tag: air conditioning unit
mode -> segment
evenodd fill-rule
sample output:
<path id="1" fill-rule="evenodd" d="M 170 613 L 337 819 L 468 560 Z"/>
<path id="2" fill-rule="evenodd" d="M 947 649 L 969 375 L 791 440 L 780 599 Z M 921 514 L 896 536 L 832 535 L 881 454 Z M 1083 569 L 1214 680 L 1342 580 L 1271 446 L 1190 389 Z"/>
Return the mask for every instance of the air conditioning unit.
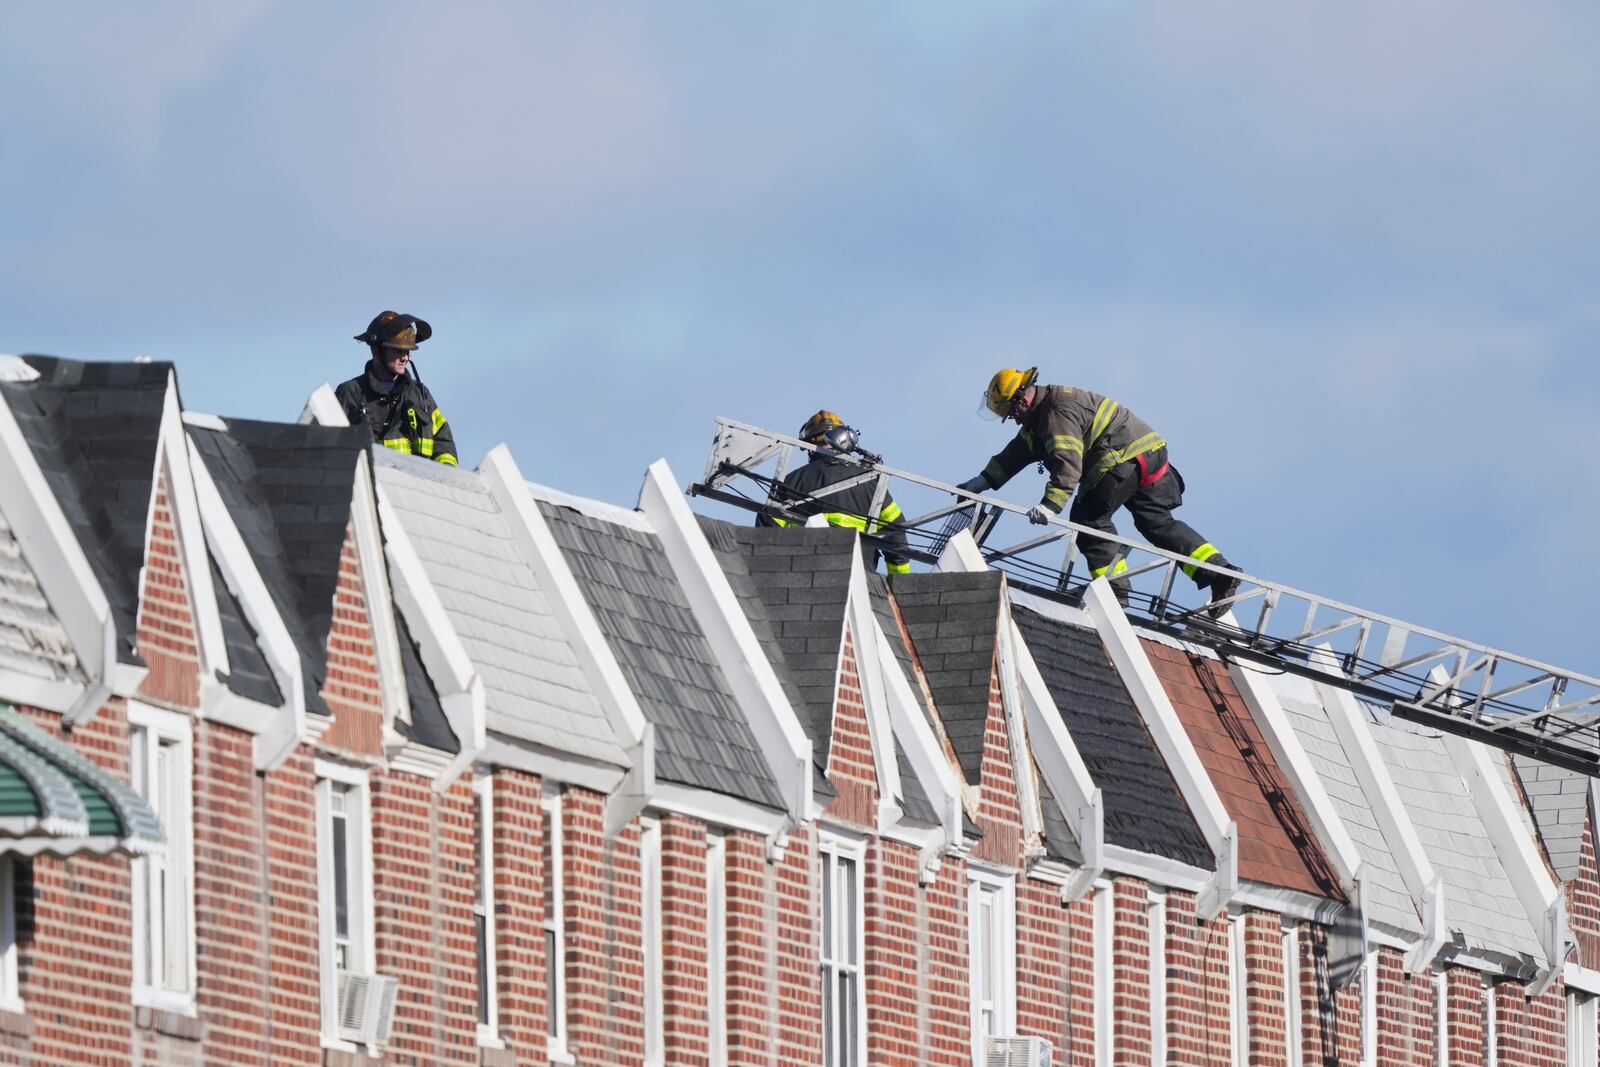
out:
<path id="1" fill-rule="evenodd" d="M 340 1038 L 351 1042 L 384 1044 L 390 1035 L 398 989 L 398 978 L 340 971 L 338 975 L 338 1026 Z"/>
<path id="2" fill-rule="evenodd" d="M 992 1035 L 985 1038 L 985 1056 L 982 1067 L 1050 1067 L 1052 1060 L 1052 1045 L 1042 1037 L 1000 1036 Z"/>

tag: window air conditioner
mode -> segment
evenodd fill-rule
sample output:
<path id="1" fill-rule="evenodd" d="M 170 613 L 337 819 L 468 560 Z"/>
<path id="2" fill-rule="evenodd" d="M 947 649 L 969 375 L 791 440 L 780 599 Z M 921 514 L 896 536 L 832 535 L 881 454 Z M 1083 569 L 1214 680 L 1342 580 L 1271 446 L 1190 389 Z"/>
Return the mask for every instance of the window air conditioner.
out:
<path id="1" fill-rule="evenodd" d="M 985 1040 L 985 1056 L 983 1067 L 1050 1067 L 1052 1060 L 1052 1046 L 1046 1039 L 1038 1037 L 1002 1036 L 990 1035 Z"/>
<path id="2" fill-rule="evenodd" d="M 389 1040 L 398 988 L 398 978 L 340 971 L 338 975 L 338 1026 L 340 1039 L 354 1042 L 382 1044 Z"/>

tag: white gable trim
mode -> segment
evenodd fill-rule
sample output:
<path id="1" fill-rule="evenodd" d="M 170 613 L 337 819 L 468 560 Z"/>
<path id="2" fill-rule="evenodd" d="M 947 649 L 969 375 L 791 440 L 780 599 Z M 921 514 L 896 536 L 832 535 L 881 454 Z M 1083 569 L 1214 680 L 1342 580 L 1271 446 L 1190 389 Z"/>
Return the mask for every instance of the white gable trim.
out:
<path id="1" fill-rule="evenodd" d="M 478 762 L 518 770 L 537 775 L 547 781 L 576 786 L 609 795 L 621 786 L 625 773 L 624 769 L 611 764 L 591 761 L 572 754 L 558 752 L 525 740 L 491 731 L 487 735 L 484 748 Z"/>
<path id="2" fill-rule="evenodd" d="M 1424 934 L 1406 958 L 1406 970 L 1414 975 L 1426 972 L 1449 939 L 1443 881 L 1436 873 L 1394 785 L 1367 719 L 1352 692 L 1320 681 L 1314 684 L 1338 741 L 1367 800 L 1422 922 Z M 1321 644 L 1312 652 L 1312 660 L 1326 670 L 1339 671 L 1337 655 L 1330 644 Z"/>
<path id="3" fill-rule="evenodd" d="M 813 772 L 814 748 L 711 548 L 663 458 L 648 468 L 638 505 L 652 525 L 675 576 L 705 634 L 771 770 L 791 819 L 799 825 L 814 819 Z"/>
<path id="4" fill-rule="evenodd" d="M 287 628 L 193 440 L 188 445 L 195 496 L 206 541 L 230 589 L 236 594 L 246 619 L 256 634 L 261 650 L 284 702 L 266 721 L 256 721 L 245 715 L 230 715 L 225 702 L 216 707 L 219 720 L 253 732 L 256 770 L 272 770 L 283 762 L 308 731 L 300 657 Z M 241 709 L 255 703 L 239 700 Z"/>
<path id="5" fill-rule="evenodd" d="M 1040 795 L 1019 683 L 1018 646 L 1022 644 L 1014 635 L 1008 607 L 1005 578 L 1002 574 L 997 607 L 996 630 L 996 669 L 999 680 L 1015 783 L 1018 795 L 1025 852 L 1031 858 L 1042 856 L 1044 851 L 1041 839 L 1044 828 Z"/>
<path id="6" fill-rule="evenodd" d="M 356 464 L 351 510 L 355 547 L 376 655 L 380 683 L 385 737 L 393 737 L 393 720 L 403 712 L 409 713 L 409 701 L 399 646 L 398 629 L 393 616 L 394 604 L 390 589 L 370 455 L 363 451 Z"/>
<path id="7" fill-rule="evenodd" d="M 1549 966 L 1540 972 L 1531 989 L 1537 995 L 1559 977 L 1568 958 L 1575 954 L 1577 946 L 1568 927 L 1564 892 L 1548 871 L 1537 842 L 1521 816 L 1520 803 L 1512 798 L 1491 760 L 1490 749 L 1478 742 L 1446 732 L 1442 738 L 1531 925 L 1538 933 Z M 1449 684 L 1448 672 L 1437 666 L 1429 673 L 1430 682 L 1442 688 Z"/>
<path id="8" fill-rule="evenodd" d="M 385 556 L 398 579 L 386 590 L 405 619 L 418 647 L 422 663 L 437 690 L 445 717 L 457 739 L 460 751 L 434 779 L 433 789 L 441 793 L 484 752 L 487 736 L 486 692 L 482 680 L 452 624 L 404 527 L 381 488 L 377 486 L 376 513 L 384 535 Z"/>
<path id="9" fill-rule="evenodd" d="M 297 421 L 301 424 L 314 424 L 337 427 L 350 425 L 331 385 L 323 382 L 310 394 Z"/>
<path id="10" fill-rule="evenodd" d="M 1300 799 L 1324 850 L 1332 861 L 1346 895 L 1354 900 L 1362 866 L 1360 854 L 1322 783 L 1269 682 L 1249 665 L 1235 662 L 1228 664 L 1229 673 L 1263 737 L 1268 749 Z"/>
<path id="11" fill-rule="evenodd" d="M 1142 646 L 1104 577 L 1088 583 L 1083 602 L 1117 671 L 1218 862 L 1217 880 L 1196 903 L 1203 917 L 1213 917 L 1224 909 L 1239 885 L 1237 862 L 1237 828 L 1229 815 Z"/>
<path id="12" fill-rule="evenodd" d="M 880 656 L 880 633 L 866 580 L 866 564 L 862 554 L 858 535 L 852 542 L 851 563 L 845 618 L 856 662 L 856 670 L 873 750 L 879 791 L 878 828 L 895 824 L 903 814 L 898 802 L 903 797 L 884 676 L 887 668 Z M 838 699 L 836 682 L 834 711 L 837 716 Z"/>
<path id="13" fill-rule="evenodd" d="M 1014 664 L 1029 750 L 1069 822 L 1085 862 L 1062 888 L 1065 899 L 1074 901 L 1090 890 L 1106 868 L 1103 798 L 1071 736 L 1027 644 L 1008 608 L 1015 594 L 1006 583 L 1002 590 L 1002 620 L 1010 661 Z M 947 546 L 937 565 L 941 571 L 980 572 L 988 568 L 968 530 L 960 532 Z M 1042 807 L 1042 797 L 1034 801 Z"/>
<path id="14" fill-rule="evenodd" d="M 74 725 L 88 721 L 111 694 L 117 671 L 117 636 L 109 602 L 7 403 L 0 397 L 0 499 L 4 499 L 8 523 L 49 604 L 70 639 L 87 685 L 51 686 L 27 685 L 14 687 L 40 699 L 38 706 L 63 713 L 64 722 Z M 0 679 L 9 695 L 16 677 L 7 672 Z"/>
<path id="15" fill-rule="evenodd" d="M 571 643 L 576 656 L 631 764 L 623 785 L 607 801 L 607 834 L 614 834 L 643 808 L 654 782 L 653 733 L 555 539 L 507 447 L 502 443 L 489 451 L 478 470 L 506 516 L 516 544 L 546 592 L 553 614 Z"/>
<path id="16" fill-rule="evenodd" d="M 947 759 L 939 739 L 933 732 L 888 640 L 880 627 L 875 627 L 879 661 L 882 667 L 889 713 L 894 735 L 901 741 L 917 778 L 939 815 L 942 847 L 947 849 L 964 847 L 962 783 Z M 936 856 L 924 855 L 925 863 L 935 861 Z"/>
<path id="17" fill-rule="evenodd" d="M 161 477 L 165 474 L 177 546 L 187 573 L 190 604 L 199 654 L 201 686 L 216 685 L 215 672 L 229 670 L 228 656 L 197 503 L 175 377 L 169 373 L 158 439 L 158 450 L 150 499 L 151 519 Z M 145 534 L 146 560 L 154 522 L 148 522 Z M 141 579 L 140 610 L 143 614 L 143 583 Z M 148 562 L 143 573 L 148 574 Z"/>

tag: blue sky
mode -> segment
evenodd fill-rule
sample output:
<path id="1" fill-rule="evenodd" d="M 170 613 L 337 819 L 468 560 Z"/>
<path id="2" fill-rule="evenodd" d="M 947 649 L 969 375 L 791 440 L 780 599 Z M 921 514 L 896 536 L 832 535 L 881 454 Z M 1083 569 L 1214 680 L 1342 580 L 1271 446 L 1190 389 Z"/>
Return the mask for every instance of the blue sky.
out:
<path id="1" fill-rule="evenodd" d="M 428 317 L 437 331 L 418 359 L 471 461 L 505 440 L 531 479 L 630 504 L 646 464 L 664 454 L 685 482 L 699 470 L 717 413 L 791 431 L 817 407 L 837 408 L 894 464 L 955 482 L 976 472 L 1006 435 L 973 415 L 980 388 L 998 366 L 1039 364 L 1044 378 L 1111 393 L 1165 433 L 1190 488 L 1183 514 L 1251 572 L 1592 674 L 1600 671 L 1588 609 L 1600 596 L 1591 544 L 1600 509 L 1594 339 L 1600 331 L 1600 66 L 1592 61 L 1600 14 L 1594 5 L 1431 0 L 1402 4 L 1216 2 L 675 4 L 10 4 L 0 11 L 0 351 L 176 360 L 187 405 L 235 417 L 292 418 L 313 386 L 355 374 L 364 355 L 350 337 L 385 306 Z M 1031 475 L 1003 494 L 1030 503 L 1038 488 Z"/>

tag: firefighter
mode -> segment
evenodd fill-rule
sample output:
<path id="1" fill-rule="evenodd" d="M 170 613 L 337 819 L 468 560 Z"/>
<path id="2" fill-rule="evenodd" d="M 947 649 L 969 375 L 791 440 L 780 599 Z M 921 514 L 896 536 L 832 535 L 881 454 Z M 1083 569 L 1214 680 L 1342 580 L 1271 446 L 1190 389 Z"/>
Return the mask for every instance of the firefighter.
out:
<path id="1" fill-rule="evenodd" d="M 1127 507 L 1140 534 L 1160 548 L 1232 571 L 1238 570 L 1208 541 L 1171 513 L 1182 504 L 1183 478 L 1168 459 L 1167 442 L 1138 416 L 1106 396 L 1066 386 L 1037 384 L 1037 368 L 1023 370 L 1008 368 L 995 373 L 986 390 L 980 412 L 990 417 L 1015 420 L 1020 428 L 1015 438 L 977 475 L 959 486 L 972 494 L 999 488 L 1031 462 L 1038 461 L 1049 474 L 1043 497 L 1027 514 L 1032 523 L 1042 524 L 1057 516 L 1077 489 L 1068 517 L 1073 523 L 1109 533 L 1117 533 L 1111 517 L 1119 507 Z M 1094 577 L 1109 575 L 1119 600 L 1127 604 L 1126 562 L 1116 543 L 1084 536 L 1079 543 Z M 1230 598 L 1238 591 L 1239 579 L 1230 574 L 1207 571 L 1188 563 L 1182 568 L 1202 592 L 1209 589 L 1212 604 Z"/>
<path id="2" fill-rule="evenodd" d="M 874 494 L 874 478 L 813 501 L 809 497 L 825 487 L 866 472 L 867 468 L 843 458 L 856 449 L 859 433 L 853 428 L 845 425 L 837 414 L 823 409 L 807 420 L 796 436 L 819 447 L 804 466 L 788 473 L 772 495 L 773 501 L 782 503 L 789 512 L 803 516 L 821 513 L 830 525 L 851 528 L 880 538 L 888 574 L 910 573 L 902 510 L 886 492 L 876 523 L 869 528 L 868 514 Z M 788 526 L 789 519 L 763 513 L 757 517 L 757 525 Z M 877 553 L 872 554 L 875 566 Z"/>
<path id="3" fill-rule="evenodd" d="M 335 393 L 351 425 L 368 424 L 376 442 L 397 452 L 422 456 L 447 465 L 458 465 L 458 457 L 452 430 L 427 387 L 422 383 L 411 366 L 412 352 L 432 335 L 431 325 L 415 316 L 385 310 L 373 319 L 365 331 L 354 339 L 369 346 L 370 356 L 362 374 L 341 384 Z"/>

